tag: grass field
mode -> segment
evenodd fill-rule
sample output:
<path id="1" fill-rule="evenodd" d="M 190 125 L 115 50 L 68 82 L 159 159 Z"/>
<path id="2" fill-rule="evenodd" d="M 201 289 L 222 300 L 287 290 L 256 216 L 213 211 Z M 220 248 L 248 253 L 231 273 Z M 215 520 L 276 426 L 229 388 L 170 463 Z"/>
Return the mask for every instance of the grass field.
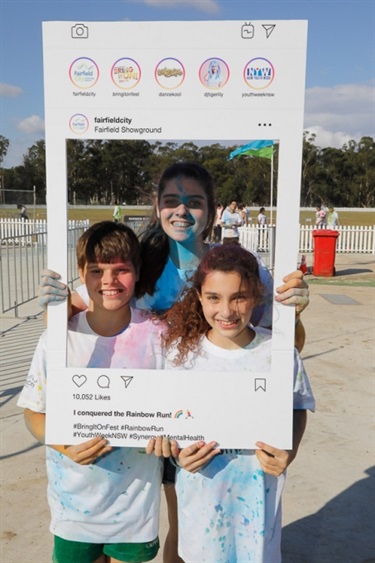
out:
<path id="1" fill-rule="evenodd" d="M 88 206 L 84 208 L 70 208 L 68 211 L 68 220 L 80 220 L 89 219 L 90 224 L 107 219 L 112 220 L 113 207 L 108 207 L 98 208 Z M 375 224 L 375 213 L 371 212 L 339 211 L 339 217 L 340 225 L 345 226 L 371 226 Z M 310 225 L 314 224 L 315 216 L 315 210 L 309 211 L 300 211 L 300 223 L 304 225 Z M 141 216 L 148 215 L 151 211 L 134 207 L 132 208 L 123 209 L 123 215 L 134 215 Z M 0 207 L 0 218 L 18 218 L 19 216 L 16 210 L 15 211 Z M 35 208 L 35 219 L 46 219 L 46 212 L 45 208 Z M 34 210 L 30 205 L 29 210 L 29 215 L 30 219 L 34 219 Z M 252 210 L 251 215 L 253 223 L 257 215 L 257 210 Z M 277 220 L 277 212 L 274 210 L 273 215 L 274 221 Z M 266 212 L 268 217 L 269 220 L 269 212 Z"/>

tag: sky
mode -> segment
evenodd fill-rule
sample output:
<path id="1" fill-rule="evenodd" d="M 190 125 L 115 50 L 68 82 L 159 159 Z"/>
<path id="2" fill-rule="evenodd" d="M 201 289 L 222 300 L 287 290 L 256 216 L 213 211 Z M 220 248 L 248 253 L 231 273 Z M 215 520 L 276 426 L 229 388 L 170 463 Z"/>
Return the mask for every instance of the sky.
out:
<path id="1" fill-rule="evenodd" d="M 320 147 L 341 147 L 350 140 L 358 141 L 364 136 L 375 137 L 375 0 L 261 0 L 103 0 L 99 1 L 69 0 L 0 0 L 0 134 L 10 140 L 10 147 L 2 165 L 7 168 L 21 164 L 28 149 L 38 140 L 44 138 L 42 34 L 41 21 L 180 21 L 211 20 L 308 20 L 308 38 L 304 129 L 316 135 L 315 144 Z"/>

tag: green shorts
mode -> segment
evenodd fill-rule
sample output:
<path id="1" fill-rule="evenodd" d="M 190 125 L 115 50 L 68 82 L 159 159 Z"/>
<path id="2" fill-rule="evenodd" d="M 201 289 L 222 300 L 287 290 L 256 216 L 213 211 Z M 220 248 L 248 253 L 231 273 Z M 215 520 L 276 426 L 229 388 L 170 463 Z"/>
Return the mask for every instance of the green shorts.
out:
<path id="1" fill-rule="evenodd" d="M 118 543 L 100 544 L 88 543 L 66 540 L 54 535 L 54 540 L 53 563 L 92 563 L 104 553 L 108 556 L 127 563 L 141 563 L 149 561 L 155 558 L 159 549 L 159 538 L 149 542 L 141 543 Z"/>

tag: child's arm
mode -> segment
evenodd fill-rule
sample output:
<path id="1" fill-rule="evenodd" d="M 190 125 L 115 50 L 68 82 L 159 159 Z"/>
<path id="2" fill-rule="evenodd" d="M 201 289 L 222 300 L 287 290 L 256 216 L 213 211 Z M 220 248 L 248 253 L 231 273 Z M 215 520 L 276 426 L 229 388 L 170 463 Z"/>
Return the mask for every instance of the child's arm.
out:
<path id="1" fill-rule="evenodd" d="M 106 440 L 99 436 L 78 445 L 65 446 L 63 445 L 50 445 L 50 447 L 70 458 L 73 462 L 83 465 L 88 465 L 95 462 L 100 457 L 113 449 L 108 444 Z M 45 414 L 33 411 L 29 409 L 24 409 L 24 418 L 26 426 L 30 432 L 40 443 L 45 444 Z"/>
<path id="2" fill-rule="evenodd" d="M 308 285 L 303 278 L 303 274 L 299 269 L 283 278 L 284 284 L 276 289 L 277 295 L 275 299 L 279 302 L 285 305 L 295 305 L 296 315 L 295 340 L 295 346 L 299 352 L 302 350 L 305 342 L 306 335 L 304 327 L 300 318 L 300 314 L 309 305 L 309 292 Z"/>
<path id="3" fill-rule="evenodd" d="M 150 440 L 146 448 L 146 453 L 150 454 L 153 453 L 159 457 L 173 457 L 178 465 L 190 472 L 195 473 L 200 469 L 217 454 L 220 453 L 220 449 L 215 449 L 217 442 L 212 442 L 206 443 L 202 441 L 193 444 L 181 450 L 175 440 L 169 441 L 168 437 L 162 437 L 160 436 Z"/>
<path id="4" fill-rule="evenodd" d="M 261 442 L 256 442 L 256 446 L 260 449 L 255 452 L 264 472 L 277 477 L 281 475 L 286 468 L 290 465 L 295 458 L 306 427 L 307 415 L 307 410 L 293 410 L 293 450 L 280 450 Z"/>
<path id="5" fill-rule="evenodd" d="M 217 442 L 213 441 L 206 444 L 206 443 L 202 441 L 194 443 L 187 447 L 180 450 L 176 441 L 171 441 L 171 447 L 172 455 L 175 459 L 179 467 L 181 467 L 190 472 L 195 473 L 201 469 L 215 456 L 221 452 L 221 450 L 216 448 Z"/>

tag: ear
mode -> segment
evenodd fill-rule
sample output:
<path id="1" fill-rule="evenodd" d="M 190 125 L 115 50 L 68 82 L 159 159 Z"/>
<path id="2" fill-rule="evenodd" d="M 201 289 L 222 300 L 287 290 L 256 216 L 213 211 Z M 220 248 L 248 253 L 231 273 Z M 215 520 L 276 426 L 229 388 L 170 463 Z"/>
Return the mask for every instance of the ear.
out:
<path id="1" fill-rule="evenodd" d="M 202 297 L 200 292 L 196 289 L 195 288 L 196 293 L 201 304 L 202 304 Z"/>
<path id="2" fill-rule="evenodd" d="M 79 268 L 78 267 L 78 271 L 81 283 L 85 284 L 84 270 L 83 270 Z"/>

